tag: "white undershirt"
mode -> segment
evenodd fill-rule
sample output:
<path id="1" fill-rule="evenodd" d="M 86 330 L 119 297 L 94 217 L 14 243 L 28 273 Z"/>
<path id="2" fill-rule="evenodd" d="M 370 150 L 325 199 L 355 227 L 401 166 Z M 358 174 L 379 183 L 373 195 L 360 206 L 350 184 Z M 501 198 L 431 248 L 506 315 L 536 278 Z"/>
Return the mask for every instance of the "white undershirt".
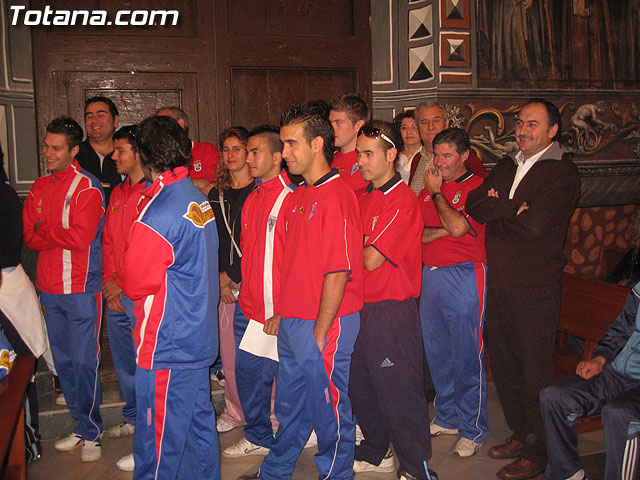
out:
<path id="1" fill-rule="evenodd" d="M 551 144 L 541 151 L 531 157 L 525 161 L 524 157 L 524 153 L 521 151 L 518 152 L 515 157 L 518 165 L 512 186 L 509 195 L 509 199 L 513 199 L 516 190 L 518 186 L 521 181 L 532 167 L 542 156 L 551 146 Z"/>

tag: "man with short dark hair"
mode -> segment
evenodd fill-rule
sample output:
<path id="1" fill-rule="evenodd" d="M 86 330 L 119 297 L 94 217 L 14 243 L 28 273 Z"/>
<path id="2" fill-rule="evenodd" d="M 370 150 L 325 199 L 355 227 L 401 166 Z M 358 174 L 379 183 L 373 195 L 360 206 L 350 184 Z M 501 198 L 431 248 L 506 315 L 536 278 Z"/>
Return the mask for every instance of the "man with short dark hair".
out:
<path id="1" fill-rule="evenodd" d="M 103 237 L 102 290 L 107 308 L 107 324 L 110 349 L 125 404 L 122 410 L 124 422 L 104 431 L 107 437 L 120 437 L 132 435 L 135 431 L 136 419 L 135 382 L 135 349 L 132 334 L 136 324 L 136 318 L 133 312 L 133 300 L 123 293 L 121 276 L 124 262 L 124 257 L 131 225 L 138 216 L 137 205 L 141 198 L 141 190 L 147 186 L 141 166 L 135 138 L 136 125 L 121 127 L 114 135 L 114 148 L 113 157 L 119 174 L 128 176 L 124 181 L 113 189 L 105 218 Z M 126 455 L 117 464 L 119 469 L 133 472 L 133 455 Z"/>
<path id="2" fill-rule="evenodd" d="M 23 212 L 23 225 L 25 242 L 30 249 L 39 251 L 37 270 L 37 287 L 42 291 L 40 299 L 43 308 L 55 365 L 66 402 L 72 417 L 79 422 L 73 433 L 55 442 L 56 450 L 70 450 L 82 445 L 82 461 L 98 461 L 101 457 L 100 377 L 98 369 L 101 357 L 99 338 L 102 311 L 101 276 L 101 239 L 104 210 L 104 195 L 99 181 L 80 167 L 76 159 L 83 136 L 81 127 L 70 117 L 58 117 L 47 125 L 42 150 L 50 174 L 36 180 L 27 198 Z"/>
<path id="3" fill-rule="evenodd" d="M 356 146 L 358 131 L 370 118 L 370 110 L 365 101 L 357 95 L 349 93 L 343 93 L 332 100 L 329 118 L 334 131 L 336 149 L 331 164 L 332 168 L 336 168 L 342 179 L 355 191 L 368 187 L 368 182 L 364 181 L 358 167 L 358 158 L 355 150 Z"/>
<path id="4" fill-rule="evenodd" d="M 96 96 L 86 100 L 84 112 L 87 138 L 80 146 L 77 159 L 81 167 L 99 179 L 105 194 L 105 201 L 108 203 L 112 189 L 122 182 L 122 178 L 118 173 L 112 156 L 113 150 L 113 136 L 119 122 L 119 112 L 113 101 L 106 97 Z"/>
<path id="5" fill-rule="evenodd" d="M 355 431 L 350 402 L 347 394 L 351 355 L 360 324 L 358 311 L 362 308 L 362 231 L 358 204 L 354 193 L 329 166 L 333 151 L 334 133 L 330 123 L 319 114 L 313 105 L 307 104 L 290 108 L 282 115 L 280 137 L 284 144 L 283 155 L 291 173 L 303 176 L 304 182 L 291 196 L 290 203 L 294 207 L 287 209 L 283 218 L 287 228 L 285 247 L 286 254 L 282 264 L 280 294 L 275 310 L 278 314 L 265 322 L 265 331 L 275 333 L 277 328 L 279 364 L 276 388 L 276 415 L 280 423 L 274 442 L 259 471 L 259 479 L 268 480 L 291 478 L 298 457 L 313 428 L 317 432 L 318 444 L 317 465 L 321 478 L 351 480 L 355 474 L 352 469 Z"/>
<path id="6" fill-rule="evenodd" d="M 422 234 L 422 291 L 420 306 L 423 340 L 436 392 L 434 403 L 437 413 L 430 426 L 431 435 L 461 434 L 453 452 L 462 457 L 474 456 L 489 433 L 486 404 L 486 379 L 483 364 L 484 348 L 483 339 L 486 267 L 486 257 L 484 245 L 484 226 L 469 218 L 465 211 L 466 196 L 483 182 L 464 165 L 469 155 L 469 140 L 466 132 L 458 128 L 449 128 L 438 133 L 433 140 L 433 166 L 424 173 L 424 188 L 418 198 L 422 213 L 424 230 Z"/>
<path id="7" fill-rule="evenodd" d="M 136 384 L 137 423 L 134 440 L 135 478 L 177 478 L 220 479 L 219 447 L 215 425 L 215 414 L 210 399 L 208 368 L 216 358 L 218 341 L 216 311 L 219 293 L 217 269 L 217 255 L 218 241 L 213 212 L 207 200 L 188 178 L 187 167 L 191 145 L 186 133 L 173 118 L 153 116 L 143 121 L 137 128 L 136 141 L 145 174 L 152 185 L 142 190 L 141 212 L 131 228 L 121 277 L 124 294 L 134 300 L 136 320 L 135 341 L 137 357 Z"/>
<path id="8" fill-rule="evenodd" d="M 249 455 L 267 455 L 273 441 L 273 427 L 270 419 L 272 390 L 278 368 L 277 353 L 277 338 L 264 332 L 265 321 L 275 315 L 274 309 L 279 297 L 286 225 L 282 218 L 287 209 L 292 207 L 288 203 L 295 188 L 290 181 L 286 172 L 282 170 L 282 146 L 278 126 L 261 126 L 250 132 L 247 144 L 247 162 L 251 176 L 255 178 L 257 187 L 248 197 L 242 210 L 240 247 L 243 254 L 241 267 L 243 283 L 234 316 L 234 329 L 237 349 L 235 367 L 236 384 L 245 419 L 244 436 L 239 441 L 223 450 L 223 456 L 231 458 Z"/>
<path id="9" fill-rule="evenodd" d="M 189 164 L 189 176 L 195 185 L 207 196 L 213 185 L 216 176 L 216 167 L 220 159 L 219 153 L 216 147 L 212 144 L 208 142 L 198 142 L 192 141 L 191 158 Z M 175 119 L 185 131 L 188 136 L 190 124 L 189 118 L 184 110 L 176 106 L 171 106 L 158 108 L 156 116 L 169 116 Z"/>
<path id="10" fill-rule="evenodd" d="M 532 99 L 521 107 L 516 124 L 515 133 L 520 150 L 515 156 L 500 160 L 480 187 L 469 194 L 466 207 L 470 216 L 480 223 L 486 223 L 486 249 L 488 264 L 487 289 L 486 338 L 491 357 L 492 374 L 507 424 L 514 434 L 505 442 L 490 449 L 487 454 L 494 459 L 517 458 L 512 463 L 500 469 L 497 475 L 504 480 L 518 480 L 530 478 L 543 471 L 547 462 L 544 432 L 538 397 L 541 390 L 553 380 L 553 351 L 560 311 L 562 269 L 565 262 L 563 246 L 569 222 L 580 192 L 580 181 L 577 168 L 554 139 L 561 130 L 560 114 L 556 106 L 546 100 Z"/>
<path id="11" fill-rule="evenodd" d="M 361 128 L 357 140 L 358 164 L 364 179 L 370 182 L 368 187 L 357 194 L 361 210 L 364 239 L 363 255 L 364 267 L 364 305 L 360 313 L 361 325 L 352 358 L 349 391 L 354 410 L 365 439 L 355 448 L 354 472 L 394 472 L 395 468 L 390 446 L 391 442 L 399 460 L 398 476 L 401 480 L 426 479 L 425 463 L 431 458 L 431 447 L 428 429 L 428 410 L 423 388 L 423 347 L 416 299 L 420 293 L 420 239 L 422 231 L 422 221 L 416 197 L 395 170 L 396 144 L 399 143 L 392 125 L 386 122 L 374 122 Z M 430 472 L 431 479 L 438 479 L 434 472 Z"/>

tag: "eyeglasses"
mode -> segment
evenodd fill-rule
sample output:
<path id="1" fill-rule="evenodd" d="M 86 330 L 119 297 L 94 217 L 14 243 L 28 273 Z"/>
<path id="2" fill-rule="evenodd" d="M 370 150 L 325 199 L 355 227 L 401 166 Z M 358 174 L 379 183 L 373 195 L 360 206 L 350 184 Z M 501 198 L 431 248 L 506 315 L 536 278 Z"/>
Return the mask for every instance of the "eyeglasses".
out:
<path id="1" fill-rule="evenodd" d="M 395 144 L 387 135 L 380 131 L 380 129 L 370 126 L 364 125 L 366 126 L 361 127 L 357 136 L 364 135 L 369 138 L 378 139 L 376 138 L 381 138 L 387 142 L 392 145 L 393 148 L 397 148 Z"/>

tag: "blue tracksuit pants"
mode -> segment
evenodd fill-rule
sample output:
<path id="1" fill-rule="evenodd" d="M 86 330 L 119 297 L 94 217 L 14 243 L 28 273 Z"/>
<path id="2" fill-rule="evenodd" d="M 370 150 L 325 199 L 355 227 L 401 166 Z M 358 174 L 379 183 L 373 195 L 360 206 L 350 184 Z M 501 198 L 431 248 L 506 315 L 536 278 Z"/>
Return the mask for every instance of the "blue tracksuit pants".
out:
<path id="1" fill-rule="evenodd" d="M 210 401 L 209 380 L 209 367 L 194 369 L 174 369 L 148 370 L 136 367 L 136 397 L 139 421 L 136 426 L 133 451 L 135 463 L 134 479 L 177 479 L 220 480 L 220 467 L 219 448 L 214 409 Z"/>
<path id="2" fill-rule="evenodd" d="M 272 389 L 278 369 L 278 362 L 268 358 L 257 356 L 246 351 L 239 349 L 239 345 L 248 325 L 248 320 L 245 316 L 239 304 L 237 304 L 234 316 L 234 331 L 236 346 L 235 368 L 236 384 L 246 423 L 244 430 L 245 438 L 254 444 L 270 448 L 273 441 L 273 430 L 270 418 Z"/>
<path id="3" fill-rule="evenodd" d="M 85 440 L 98 441 L 102 430 L 102 421 L 100 413 L 100 382 L 99 367 L 101 359 L 99 336 L 102 312 L 102 292 L 95 292 L 71 294 L 50 294 L 42 291 L 40 299 L 45 311 L 45 316 L 53 358 L 67 406 L 72 417 L 79 422 L 75 432 Z"/>
<path id="4" fill-rule="evenodd" d="M 426 265 L 423 270 L 422 292 L 420 302 L 420 313 L 424 345 L 436 392 L 434 403 L 437 413 L 433 421 L 441 427 L 459 429 L 461 436 L 480 444 L 489 434 L 486 405 L 486 379 L 482 361 L 484 354 L 483 336 L 486 272 L 486 265 L 478 262 L 468 262 L 463 264 L 433 268 Z"/>
<path id="5" fill-rule="evenodd" d="M 360 325 L 359 312 L 334 319 L 328 334 L 325 349 L 321 352 L 313 334 L 315 321 L 291 318 L 283 318 L 280 323 L 278 337 L 279 368 L 277 378 L 275 412 L 280 424 L 273 444 L 260 469 L 260 480 L 286 480 L 291 478 L 297 459 L 313 428 L 318 436 L 318 453 L 315 458 L 321 479 L 353 480 L 355 474 L 352 468 L 354 459 L 355 427 L 348 391 L 351 356 Z"/>
<path id="6" fill-rule="evenodd" d="M 545 475 L 549 480 L 562 480 L 570 477 L 580 469 L 575 422 L 578 417 L 597 415 L 601 412 L 604 431 L 606 458 L 604 480 L 633 480 L 637 478 L 639 464 L 638 443 L 640 436 L 640 381 L 631 379 L 619 373 L 609 365 L 605 365 L 601 373 L 587 380 L 574 374 L 558 380 L 540 392 L 540 406 L 545 429 L 548 463 Z"/>
<path id="7" fill-rule="evenodd" d="M 120 387 L 125 400 L 125 404 L 122 411 L 123 415 L 128 423 L 135 426 L 136 422 L 135 381 L 136 357 L 133 335 L 136 323 L 136 319 L 133 313 L 133 301 L 123 294 L 121 301 L 126 310 L 125 312 L 115 312 L 107 308 L 107 326 L 109 338 L 109 344 Z"/>

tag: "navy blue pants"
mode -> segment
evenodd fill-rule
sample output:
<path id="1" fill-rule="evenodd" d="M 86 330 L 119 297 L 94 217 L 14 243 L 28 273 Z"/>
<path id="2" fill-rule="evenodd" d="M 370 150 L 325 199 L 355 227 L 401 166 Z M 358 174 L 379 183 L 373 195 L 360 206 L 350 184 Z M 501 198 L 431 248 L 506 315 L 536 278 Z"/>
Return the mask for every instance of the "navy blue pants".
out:
<path id="1" fill-rule="evenodd" d="M 640 430 L 640 381 L 630 379 L 620 374 L 609 365 L 605 365 L 603 371 L 598 375 L 587 380 L 583 379 L 577 375 L 571 375 L 555 382 L 540 392 L 540 404 L 545 428 L 548 462 L 545 474 L 549 480 L 562 480 L 568 478 L 580 469 L 575 422 L 577 418 L 601 413 L 604 430 L 606 454 L 606 463 L 604 480 L 635 480 L 638 469 L 637 447 Z"/>
<path id="2" fill-rule="evenodd" d="M 235 368 L 236 384 L 246 423 L 244 430 L 245 438 L 254 444 L 270 448 L 273 441 L 273 430 L 270 418 L 272 389 L 278 369 L 278 363 L 270 358 L 260 357 L 238 348 L 248 325 L 248 320 L 243 313 L 241 307 L 237 303 L 234 315 L 234 331 L 236 346 Z"/>
<path id="3" fill-rule="evenodd" d="M 351 356 L 360 325 L 359 312 L 335 319 L 327 335 L 326 347 L 321 352 L 313 334 L 315 321 L 283 317 L 280 323 L 278 337 L 279 368 L 277 378 L 275 412 L 280 425 L 270 451 L 260 468 L 260 480 L 287 480 L 291 478 L 298 457 L 310 435 L 311 431 L 315 429 L 318 440 L 318 454 L 314 457 L 321 479 L 352 480 L 355 474 L 353 470 L 355 435 L 355 427 L 348 390 Z"/>
<path id="4" fill-rule="evenodd" d="M 424 354 L 418 309 L 414 298 L 402 301 L 384 301 L 373 303 L 365 303 L 361 315 L 361 325 L 352 358 L 349 391 L 354 413 L 364 434 L 364 440 L 355 450 L 355 459 L 378 465 L 392 442 L 402 469 L 419 479 L 426 479 L 423 462 L 431 458 L 428 409 L 423 386 L 423 373 Z"/>
<path id="5" fill-rule="evenodd" d="M 424 266 L 420 310 L 424 346 L 436 392 L 434 403 L 437 412 L 434 423 L 444 428 L 459 429 L 461 436 L 481 444 L 489 433 L 486 405 L 486 378 L 483 365 L 484 347 L 483 338 L 486 272 L 486 266 L 479 262 L 468 262 L 463 264 L 434 268 Z"/>
<path id="6" fill-rule="evenodd" d="M 122 393 L 125 400 L 125 404 L 122 410 L 123 415 L 128 423 L 135 426 L 136 420 L 135 381 L 136 357 L 133 335 L 136 323 L 136 319 L 133 313 L 133 301 L 122 294 L 122 304 L 127 311 L 121 313 L 112 311 L 107 308 L 107 326 L 109 338 L 109 344 L 116 372 Z"/>
<path id="7" fill-rule="evenodd" d="M 70 294 L 50 294 L 42 291 L 40 299 L 45 311 L 45 316 L 53 359 L 70 414 L 78 423 L 75 432 L 85 440 L 98 441 L 102 430 L 102 421 L 100 413 L 100 382 L 99 367 L 101 359 L 99 336 L 102 312 L 102 294 L 98 292 Z"/>
<path id="8" fill-rule="evenodd" d="M 219 447 L 214 410 L 210 400 L 209 379 L 209 368 L 148 370 L 136 367 L 136 394 L 138 417 L 134 438 L 133 454 L 135 462 L 134 479 L 176 479 L 220 480 L 220 468 Z"/>

